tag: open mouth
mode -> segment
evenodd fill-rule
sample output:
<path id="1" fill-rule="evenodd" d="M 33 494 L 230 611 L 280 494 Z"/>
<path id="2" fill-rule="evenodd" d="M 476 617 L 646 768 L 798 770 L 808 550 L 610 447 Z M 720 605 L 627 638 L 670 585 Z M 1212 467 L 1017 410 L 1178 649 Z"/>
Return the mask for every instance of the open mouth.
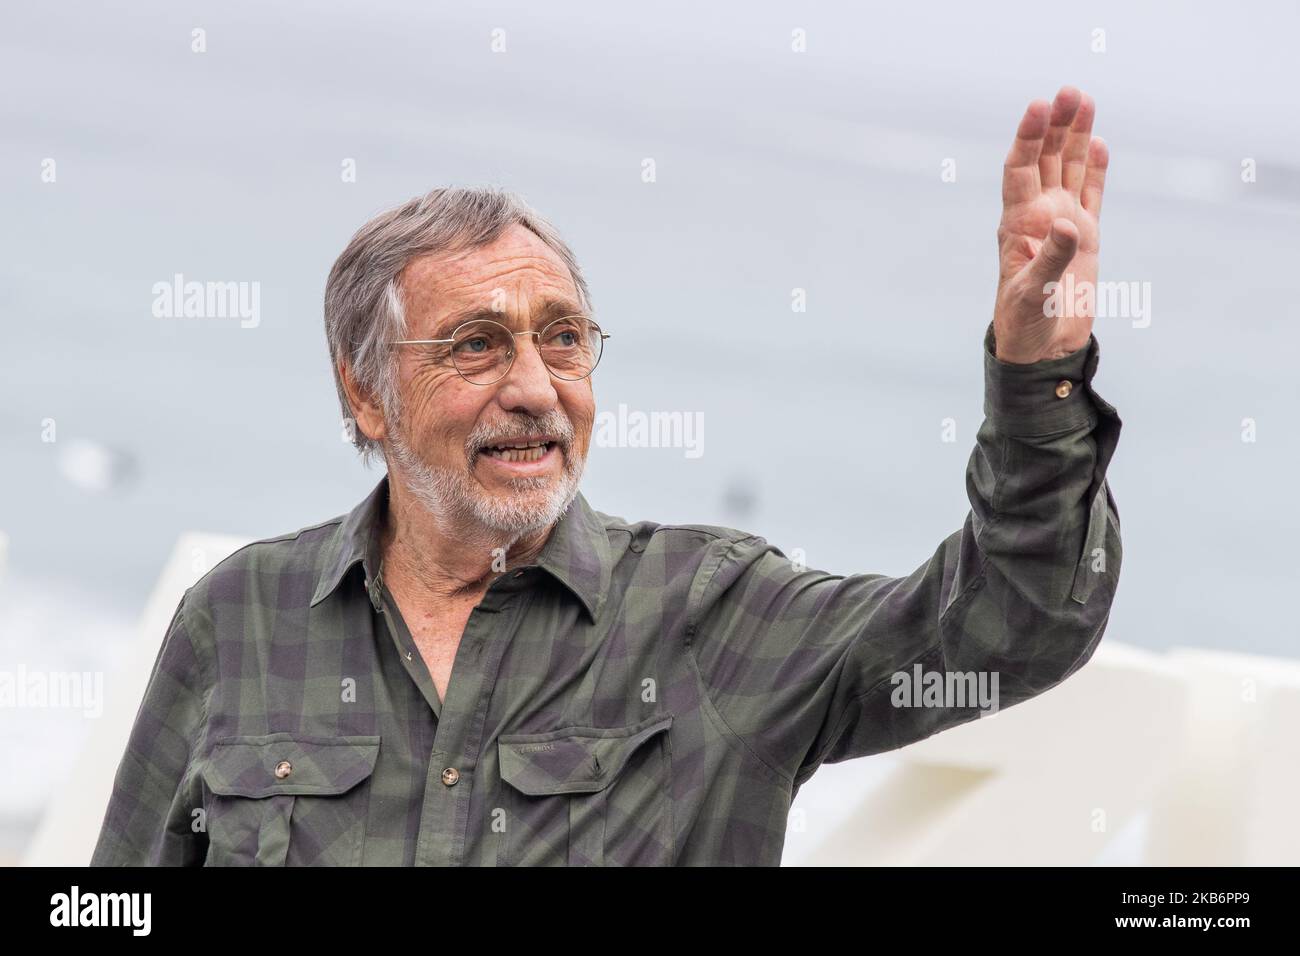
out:
<path id="1" fill-rule="evenodd" d="M 511 442 L 487 446 L 481 448 L 481 453 L 502 461 L 511 462 L 532 462 L 539 461 L 547 455 L 551 449 L 557 447 L 557 443 L 553 441 L 532 441 L 528 442 Z"/>

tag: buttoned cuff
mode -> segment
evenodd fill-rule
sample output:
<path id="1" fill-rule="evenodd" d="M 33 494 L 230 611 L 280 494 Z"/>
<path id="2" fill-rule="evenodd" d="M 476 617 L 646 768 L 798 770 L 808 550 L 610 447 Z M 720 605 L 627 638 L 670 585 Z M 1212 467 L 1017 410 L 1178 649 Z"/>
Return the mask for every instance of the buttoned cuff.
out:
<path id="1" fill-rule="evenodd" d="M 993 322 L 989 323 L 984 340 L 985 395 L 984 413 L 997 430 L 1008 435 L 1024 437 L 1049 434 L 1094 425 L 1100 411 L 1112 410 L 1092 391 L 1091 384 L 1099 359 L 1099 346 L 1094 334 L 1090 335 L 1088 343 L 1075 352 L 1060 358 L 1025 364 L 1003 362 L 997 358 Z"/>

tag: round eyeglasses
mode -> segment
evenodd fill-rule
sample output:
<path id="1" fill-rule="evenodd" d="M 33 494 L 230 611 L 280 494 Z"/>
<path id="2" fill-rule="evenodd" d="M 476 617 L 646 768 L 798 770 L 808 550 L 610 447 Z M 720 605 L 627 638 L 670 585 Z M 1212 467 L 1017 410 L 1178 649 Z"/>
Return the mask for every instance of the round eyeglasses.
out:
<path id="1" fill-rule="evenodd" d="M 595 321 L 585 316 L 566 316 L 552 320 L 540 330 L 516 332 L 493 320 L 475 319 L 458 326 L 448 339 L 397 340 L 392 345 L 443 346 L 442 357 L 450 360 L 462 378 L 475 385 L 491 385 L 508 375 L 516 355 L 515 337 L 519 335 L 536 336 L 537 348 L 544 364 L 555 377 L 570 382 L 589 377 L 601 358 L 604 340 L 610 337 Z"/>

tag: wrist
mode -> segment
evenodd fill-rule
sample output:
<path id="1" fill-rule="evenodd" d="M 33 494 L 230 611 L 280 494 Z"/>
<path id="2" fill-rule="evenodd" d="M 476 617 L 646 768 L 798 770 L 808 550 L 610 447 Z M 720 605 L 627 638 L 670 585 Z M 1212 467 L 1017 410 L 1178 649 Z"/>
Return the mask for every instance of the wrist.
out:
<path id="1" fill-rule="evenodd" d="M 1097 366 L 1098 352 L 1095 339 L 1090 336 L 1086 346 L 1053 358 L 1041 357 L 1036 360 L 1020 362 L 1004 360 L 997 352 L 993 324 L 986 329 L 984 345 L 985 364 L 985 414 L 996 431 L 1013 436 L 1045 435 L 1085 425 L 1097 415 L 1089 385 Z"/>
<path id="2" fill-rule="evenodd" d="M 1080 343 L 1065 343 L 1057 342 L 1036 351 L 1019 350 L 1005 347 L 997 341 L 996 336 L 990 332 L 991 350 L 997 360 L 1006 364 L 1027 365 L 1045 361 L 1054 361 L 1079 354 L 1090 344 L 1091 334 Z"/>

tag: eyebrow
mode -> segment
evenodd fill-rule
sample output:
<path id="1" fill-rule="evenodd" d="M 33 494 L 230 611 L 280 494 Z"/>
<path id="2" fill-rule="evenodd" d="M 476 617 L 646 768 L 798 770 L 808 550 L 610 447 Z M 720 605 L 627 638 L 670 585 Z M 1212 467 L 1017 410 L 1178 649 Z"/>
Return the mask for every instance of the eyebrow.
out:
<path id="1" fill-rule="evenodd" d="M 429 337 L 434 339 L 447 338 L 459 326 L 467 322 L 477 320 L 491 320 L 509 326 L 505 312 L 498 312 L 482 306 L 474 306 L 454 312 L 438 322 L 433 333 Z M 564 298 L 548 298 L 537 304 L 533 309 L 532 322 L 533 327 L 539 327 L 554 319 L 574 315 L 586 315 L 585 311 L 570 299 Z"/>

